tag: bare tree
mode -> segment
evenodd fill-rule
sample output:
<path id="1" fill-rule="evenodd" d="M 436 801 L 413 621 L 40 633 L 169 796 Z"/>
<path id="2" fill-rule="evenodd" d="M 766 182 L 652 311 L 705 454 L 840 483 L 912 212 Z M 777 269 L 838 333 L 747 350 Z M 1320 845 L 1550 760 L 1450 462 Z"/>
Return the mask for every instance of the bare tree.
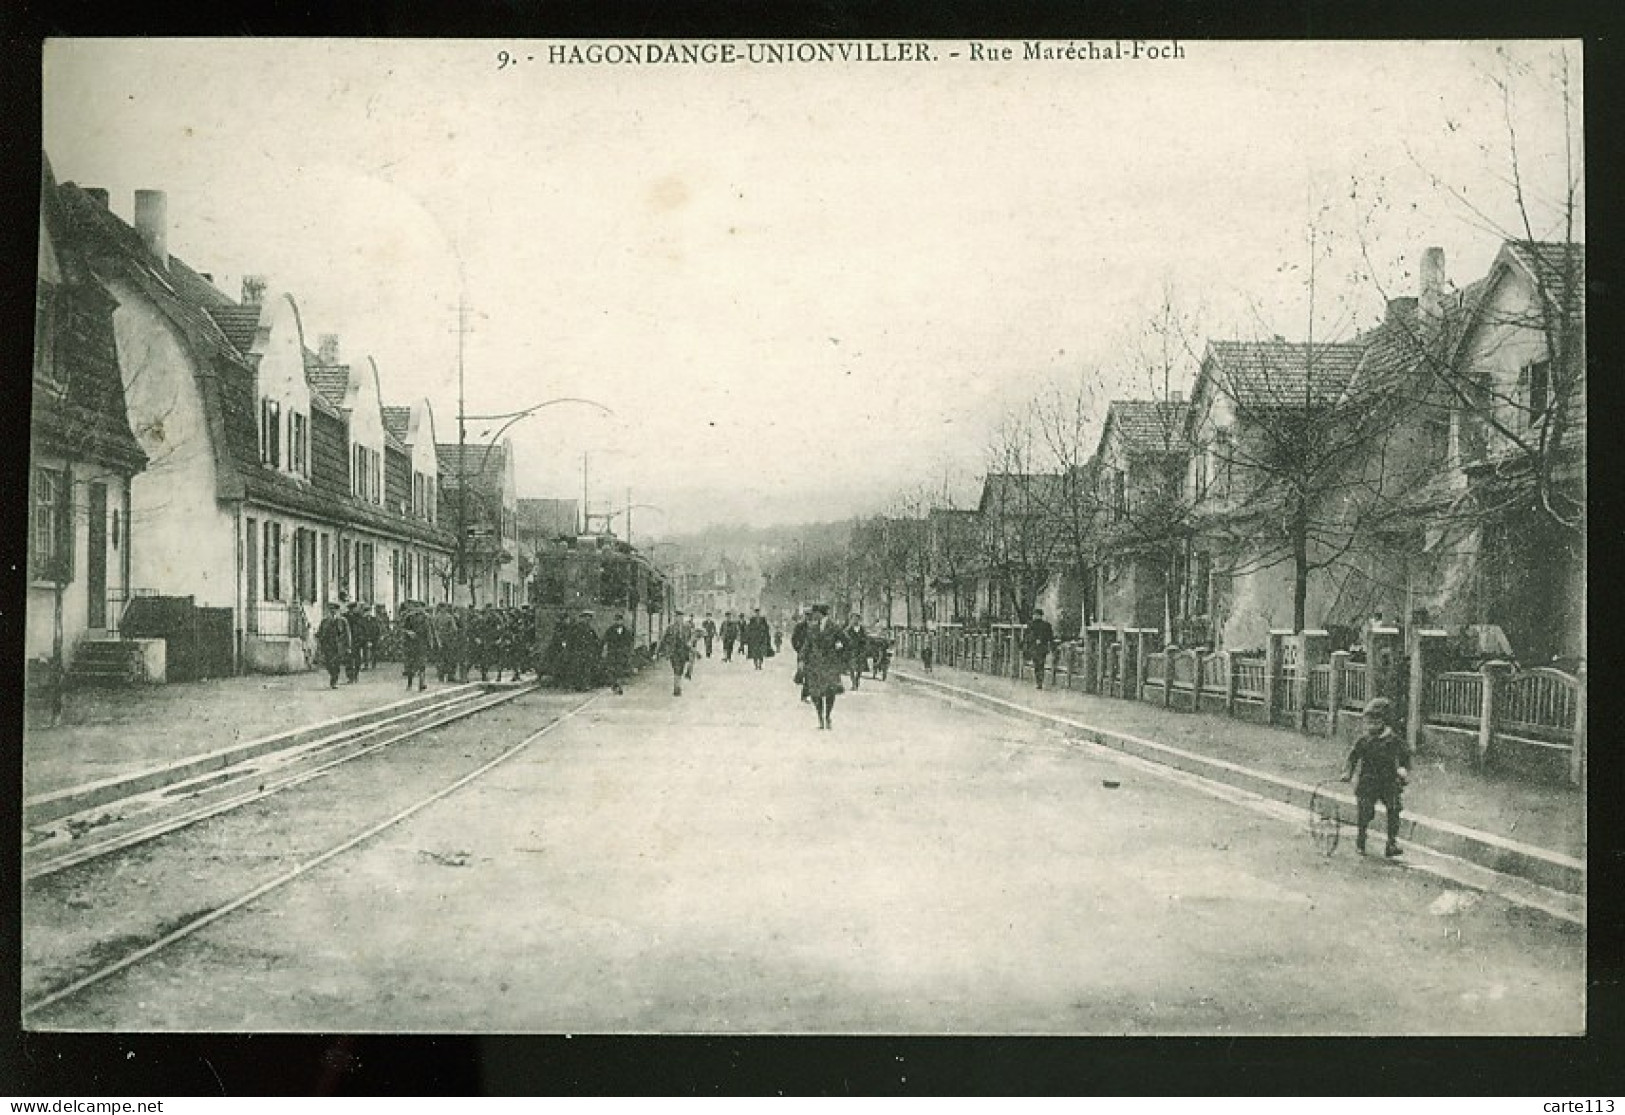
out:
<path id="1" fill-rule="evenodd" d="M 1057 566 L 1063 537 L 1053 513 L 1063 479 L 1045 455 L 1035 417 L 1029 412 L 1009 415 L 996 431 L 987 449 L 987 473 L 981 505 L 983 543 L 982 562 L 990 580 L 990 594 L 999 594 L 1020 622 L 1026 623 Z"/>

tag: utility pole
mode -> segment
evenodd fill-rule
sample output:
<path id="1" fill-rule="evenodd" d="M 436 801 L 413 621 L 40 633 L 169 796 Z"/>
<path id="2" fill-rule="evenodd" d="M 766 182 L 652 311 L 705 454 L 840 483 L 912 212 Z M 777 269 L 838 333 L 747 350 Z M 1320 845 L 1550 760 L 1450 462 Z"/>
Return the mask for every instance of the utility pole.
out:
<path id="1" fill-rule="evenodd" d="M 584 450 L 583 454 L 582 475 L 582 534 L 591 534 L 591 524 L 588 500 L 588 463 L 590 455 L 590 450 Z"/>
<path id="2" fill-rule="evenodd" d="M 470 310 L 466 298 L 466 291 L 460 291 L 457 308 L 458 322 L 455 331 L 458 336 L 458 454 L 457 464 L 458 484 L 456 554 L 452 595 L 454 604 L 458 584 L 468 584 L 466 543 L 467 520 L 466 421 L 464 387 L 464 367 L 465 337 L 472 329 L 468 319 Z M 471 586 L 469 603 L 473 602 Z"/>

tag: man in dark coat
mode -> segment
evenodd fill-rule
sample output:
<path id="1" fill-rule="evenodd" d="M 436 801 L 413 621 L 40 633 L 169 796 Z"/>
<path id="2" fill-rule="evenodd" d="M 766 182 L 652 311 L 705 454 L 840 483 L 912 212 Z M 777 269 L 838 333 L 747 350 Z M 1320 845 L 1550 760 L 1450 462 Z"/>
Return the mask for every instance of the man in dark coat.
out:
<path id="1" fill-rule="evenodd" d="M 1032 619 L 1027 626 L 1024 637 L 1025 648 L 1034 668 L 1037 688 L 1041 691 L 1044 687 L 1045 665 L 1053 647 L 1054 635 L 1052 627 L 1044 617 L 1042 608 L 1035 608 Z"/>
<path id="2" fill-rule="evenodd" d="M 456 682 L 461 652 L 461 632 L 454 612 L 450 604 L 442 602 L 436 609 L 433 623 L 438 651 L 436 658 L 437 680 Z"/>
<path id="3" fill-rule="evenodd" d="M 720 633 L 724 655 L 724 661 L 731 661 L 735 644 L 739 641 L 742 631 L 741 625 L 736 619 L 733 612 L 725 612 L 725 617 L 720 629 Z"/>
<path id="4" fill-rule="evenodd" d="M 866 669 L 869 646 L 869 642 L 860 611 L 854 610 L 850 615 L 847 630 L 851 660 L 850 671 L 855 691 L 860 688 L 862 676 Z"/>
<path id="5" fill-rule="evenodd" d="M 335 602 L 327 605 L 326 615 L 318 627 L 316 637 L 320 655 L 329 675 L 330 688 L 336 688 L 341 668 L 348 664 L 350 657 L 350 634 L 349 625 L 341 613 L 339 604 Z"/>
<path id="6" fill-rule="evenodd" d="M 603 640 L 605 674 L 615 694 L 621 694 L 623 680 L 630 674 L 634 639 L 633 632 L 624 624 L 622 613 L 616 613 L 612 624 L 606 629 Z"/>
<path id="7" fill-rule="evenodd" d="M 707 658 L 712 657 L 714 640 L 717 633 L 717 625 L 711 615 L 707 614 L 701 628 L 705 647 L 705 654 Z"/>
<path id="8" fill-rule="evenodd" d="M 428 660 L 435 647 L 435 631 L 429 616 L 423 606 L 414 601 L 409 601 L 402 609 L 398 625 L 401 638 L 401 649 L 407 690 L 411 689 L 415 676 L 419 691 L 426 690 L 426 675 Z"/>
<path id="9" fill-rule="evenodd" d="M 841 678 L 850 665 L 850 648 L 845 631 L 830 619 L 828 605 L 818 605 L 815 609 L 815 622 L 809 626 L 804 645 L 803 663 L 804 683 L 818 714 L 820 729 L 831 729 L 833 704 L 836 697 L 843 689 Z"/>
<path id="10" fill-rule="evenodd" d="M 792 649 L 796 653 L 798 661 L 797 675 L 801 680 L 801 701 L 808 701 L 810 697 L 805 681 L 805 668 L 806 644 L 813 620 L 811 610 L 803 609 L 793 628 L 791 638 Z"/>
<path id="11" fill-rule="evenodd" d="M 602 644 L 592 625 L 593 612 L 583 611 L 571 632 L 571 642 L 566 652 L 570 670 L 571 684 L 576 690 L 589 690 L 597 684 L 597 675 L 602 655 Z"/>
<path id="12" fill-rule="evenodd" d="M 346 664 L 346 679 L 351 684 L 358 682 L 361 666 L 362 643 L 364 636 L 362 615 L 356 603 L 351 601 L 344 617 L 350 634 Z"/>
<path id="13" fill-rule="evenodd" d="M 771 633 L 767 622 L 758 609 L 753 609 L 752 615 L 746 625 L 744 637 L 748 656 L 757 670 L 761 670 L 764 658 L 772 652 Z"/>

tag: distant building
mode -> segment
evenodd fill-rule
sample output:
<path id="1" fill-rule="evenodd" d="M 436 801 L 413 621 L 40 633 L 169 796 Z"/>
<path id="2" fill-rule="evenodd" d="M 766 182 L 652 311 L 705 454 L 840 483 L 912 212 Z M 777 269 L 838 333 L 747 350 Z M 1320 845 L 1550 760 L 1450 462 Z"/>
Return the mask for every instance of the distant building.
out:
<path id="1" fill-rule="evenodd" d="M 452 557 L 454 566 L 459 552 L 466 570 L 452 589 L 456 600 L 477 605 L 510 606 L 524 602 L 519 564 L 518 508 L 513 447 L 509 440 L 492 445 L 437 445 L 440 484 L 439 518 L 462 536 L 462 544 Z"/>

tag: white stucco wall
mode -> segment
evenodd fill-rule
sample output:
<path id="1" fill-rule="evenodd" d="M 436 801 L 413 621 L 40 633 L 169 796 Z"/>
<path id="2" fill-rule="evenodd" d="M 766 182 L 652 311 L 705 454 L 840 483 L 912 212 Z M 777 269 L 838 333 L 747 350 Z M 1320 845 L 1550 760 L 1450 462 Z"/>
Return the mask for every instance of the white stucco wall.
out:
<path id="1" fill-rule="evenodd" d="M 120 304 L 113 318 L 132 431 L 150 460 L 145 471 L 135 477 L 131 487 L 131 586 L 165 595 L 192 595 L 200 606 L 233 606 L 236 589 L 236 557 L 231 514 L 217 502 L 213 452 L 190 354 L 161 315 L 126 283 L 114 282 L 109 289 Z"/>
<path id="2" fill-rule="evenodd" d="M 90 521 L 88 513 L 90 484 L 99 483 L 106 485 L 107 498 L 104 536 L 106 540 L 106 591 L 109 597 L 125 594 L 127 587 L 124 576 L 124 552 L 131 543 L 129 532 L 129 494 L 125 478 L 91 463 L 70 464 L 62 458 L 46 454 L 35 454 L 31 464 L 46 468 L 70 470 L 73 503 L 73 580 L 68 583 L 63 600 L 63 642 L 65 658 L 71 663 L 75 647 L 88 633 L 89 603 L 88 581 Z M 25 658 L 48 659 L 53 652 L 55 599 L 54 581 L 29 579 L 25 625 Z M 117 621 L 109 609 L 109 622 Z M 32 515 L 31 488 L 29 510 Z"/>

